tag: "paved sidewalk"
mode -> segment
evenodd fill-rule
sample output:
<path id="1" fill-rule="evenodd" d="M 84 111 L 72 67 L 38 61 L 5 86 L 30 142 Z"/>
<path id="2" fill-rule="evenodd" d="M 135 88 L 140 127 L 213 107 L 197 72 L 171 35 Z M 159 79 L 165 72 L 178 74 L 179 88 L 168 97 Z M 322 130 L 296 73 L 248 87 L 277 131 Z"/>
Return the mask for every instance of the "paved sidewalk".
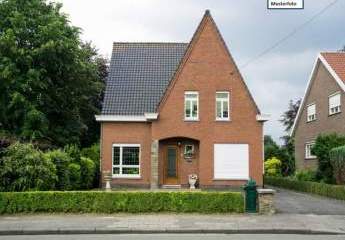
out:
<path id="1" fill-rule="evenodd" d="M 255 215 L 209 215 L 187 214 L 154 214 L 133 215 L 127 214 L 105 215 L 67 215 L 24 215 L 0 216 L 0 235 L 33 234 L 78 234 L 82 233 L 86 234 L 122 233 L 288 233 L 311 234 L 345 234 L 345 216 L 335 215 L 311 215 L 289 214 L 279 214 L 271 216 Z"/>

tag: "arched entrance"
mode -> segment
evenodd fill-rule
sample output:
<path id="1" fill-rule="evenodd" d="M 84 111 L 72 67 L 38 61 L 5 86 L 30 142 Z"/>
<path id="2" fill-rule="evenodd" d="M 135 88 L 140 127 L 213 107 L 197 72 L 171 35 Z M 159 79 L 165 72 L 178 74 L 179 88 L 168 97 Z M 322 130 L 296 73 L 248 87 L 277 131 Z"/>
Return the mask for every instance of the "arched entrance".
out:
<path id="1" fill-rule="evenodd" d="M 195 139 L 184 137 L 173 137 L 159 140 L 159 183 L 162 187 L 162 185 L 188 186 L 188 175 L 193 174 L 198 174 L 199 170 L 199 141 Z"/>

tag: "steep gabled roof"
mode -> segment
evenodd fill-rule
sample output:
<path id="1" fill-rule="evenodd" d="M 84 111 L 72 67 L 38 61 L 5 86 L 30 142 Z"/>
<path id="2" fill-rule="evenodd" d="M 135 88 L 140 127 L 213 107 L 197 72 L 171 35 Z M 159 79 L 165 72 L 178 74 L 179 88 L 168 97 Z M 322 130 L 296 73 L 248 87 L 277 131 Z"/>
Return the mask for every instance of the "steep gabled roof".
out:
<path id="1" fill-rule="evenodd" d="M 102 111 L 101 115 L 95 117 L 100 121 L 107 121 L 116 119 L 120 121 L 124 121 L 129 118 L 133 121 L 145 121 L 148 117 L 140 118 L 147 113 L 157 113 L 159 109 L 163 104 L 175 82 L 175 81 L 189 56 L 194 44 L 197 40 L 206 22 L 211 21 L 215 28 L 218 36 L 221 42 L 225 48 L 229 57 L 234 64 L 234 70 L 232 74 L 239 74 L 249 95 L 255 106 L 258 114 L 261 114 L 229 51 L 208 9 L 204 15 L 197 29 L 189 43 L 114 43 L 112 55 Z"/>
<path id="2" fill-rule="evenodd" d="M 345 52 L 323 52 L 321 54 L 326 61 L 335 72 L 342 81 L 345 82 Z"/>
<path id="3" fill-rule="evenodd" d="M 300 119 L 306 99 L 310 91 L 311 86 L 313 81 L 315 77 L 320 64 L 323 64 L 332 77 L 338 84 L 343 91 L 345 91 L 345 52 L 321 52 L 318 56 L 314 64 L 314 66 L 309 79 L 301 104 L 294 122 L 290 136 L 294 135 L 296 128 L 297 124 Z"/>
<path id="4" fill-rule="evenodd" d="M 107 81 L 103 106 L 102 111 L 102 115 L 123 115 L 127 116 L 144 115 L 144 113 L 154 113 L 158 104 L 181 60 L 187 47 L 188 43 L 123 43 L 117 42 L 113 44 L 113 49 L 108 80 Z"/>

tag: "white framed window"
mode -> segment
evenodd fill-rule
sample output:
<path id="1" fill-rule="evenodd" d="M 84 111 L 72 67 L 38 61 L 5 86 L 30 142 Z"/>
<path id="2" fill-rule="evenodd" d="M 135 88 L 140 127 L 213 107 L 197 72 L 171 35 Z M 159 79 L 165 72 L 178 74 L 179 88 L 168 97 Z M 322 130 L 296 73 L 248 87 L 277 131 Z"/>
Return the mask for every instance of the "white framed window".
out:
<path id="1" fill-rule="evenodd" d="M 185 92 L 185 98 L 184 102 L 185 110 L 185 120 L 188 120 L 195 121 L 199 120 L 199 96 L 198 92 L 194 91 L 189 91 Z"/>
<path id="2" fill-rule="evenodd" d="M 133 178 L 140 177 L 140 144 L 113 144 L 112 149 L 112 162 L 113 160 L 112 169 L 112 176 L 114 177 L 118 177 Z"/>
<path id="3" fill-rule="evenodd" d="M 313 159 L 317 157 L 313 155 L 312 156 L 311 150 L 315 143 L 314 141 L 310 141 L 312 142 L 307 142 L 305 145 L 305 159 Z"/>
<path id="4" fill-rule="evenodd" d="M 249 144 L 229 144 L 225 143 L 223 144 L 214 144 L 214 178 L 217 180 L 249 180 Z"/>
<path id="5" fill-rule="evenodd" d="M 341 112 L 341 96 L 340 91 L 329 96 L 329 115 L 332 115 Z"/>
<path id="6" fill-rule="evenodd" d="M 316 104 L 311 104 L 307 106 L 307 122 L 310 122 L 316 120 Z"/>
<path id="7" fill-rule="evenodd" d="M 226 120 L 229 120 L 229 92 L 219 91 L 220 92 L 216 92 L 216 120 L 222 121 Z"/>

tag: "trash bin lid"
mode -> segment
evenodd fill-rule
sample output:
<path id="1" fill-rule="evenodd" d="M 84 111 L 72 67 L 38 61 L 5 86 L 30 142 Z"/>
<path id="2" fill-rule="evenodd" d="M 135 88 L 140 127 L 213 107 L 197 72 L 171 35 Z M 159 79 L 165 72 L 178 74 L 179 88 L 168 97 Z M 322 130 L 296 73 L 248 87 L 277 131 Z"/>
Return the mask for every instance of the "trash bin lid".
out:
<path id="1" fill-rule="evenodd" d="M 252 187 L 256 186 L 256 181 L 250 178 L 247 183 L 246 186 L 247 187 Z"/>

